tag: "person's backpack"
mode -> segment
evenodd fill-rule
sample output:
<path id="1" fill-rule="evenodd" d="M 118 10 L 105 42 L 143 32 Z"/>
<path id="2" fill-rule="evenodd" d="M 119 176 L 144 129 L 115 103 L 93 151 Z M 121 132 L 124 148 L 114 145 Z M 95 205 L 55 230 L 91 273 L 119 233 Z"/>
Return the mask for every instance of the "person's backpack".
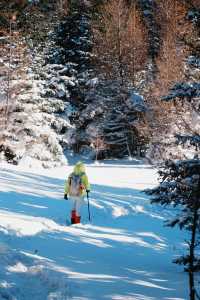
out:
<path id="1" fill-rule="evenodd" d="M 75 174 L 71 174 L 70 178 L 69 179 L 69 195 L 72 196 L 81 196 L 83 187 L 82 180 L 81 181 L 82 174 L 79 175 Z"/>

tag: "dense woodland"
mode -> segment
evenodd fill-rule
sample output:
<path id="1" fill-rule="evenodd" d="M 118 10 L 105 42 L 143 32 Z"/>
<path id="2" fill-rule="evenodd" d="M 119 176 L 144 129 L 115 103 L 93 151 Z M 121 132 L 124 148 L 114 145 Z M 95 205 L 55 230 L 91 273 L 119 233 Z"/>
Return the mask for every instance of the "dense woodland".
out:
<path id="1" fill-rule="evenodd" d="M 89 1 L 61 0 L 0 1 L 0 127 L 0 147 L 1 159 L 13 163 L 38 161 L 45 167 L 55 166 L 66 162 L 69 155 L 76 153 L 95 160 L 110 158 L 139 157 L 154 162 L 166 161 L 160 172 L 160 185 L 156 188 L 146 192 L 152 196 L 153 202 L 178 208 L 178 215 L 167 223 L 170 227 L 177 225 L 182 229 L 187 229 L 190 233 L 188 240 L 188 253 L 177 259 L 176 263 L 184 265 L 190 279 L 190 300 L 200 299 L 195 286 L 194 273 L 200 270 L 199 248 L 200 242 L 200 164 L 199 160 L 200 134 L 200 0 L 93 0 Z"/>
<path id="2" fill-rule="evenodd" d="M 199 9 L 199 1 L 186 1 L 181 0 L 167 1 L 162 0 L 152 1 L 139 0 L 135 1 L 116 0 L 104 1 L 6 1 L 0 0 L 1 80 L 1 158 L 16 163 L 28 157 L 41 161 L 44 166 L 62 163 L 65 159 L 64 153 L 72 151 L 93 159 L 132 157 L 146 157 L 151 161 L 159 161 L 166 158 L 183 158 L 196 153 L 197 149 L 187 142 L 183 148 L 180 142 L 177 147 L 175 135 L 190 136 L 195 132 L 198 140 L 199 132 L 199 107 L 190 101 L 183 101 L 187 94 L 197 92 L 193 97 L 198 98 L 198 82 L 200 74 L 199 47 L 200 14 Z M 168 93 L 176 98 L 176 92 L 182 101 L 169 101 Z"/>

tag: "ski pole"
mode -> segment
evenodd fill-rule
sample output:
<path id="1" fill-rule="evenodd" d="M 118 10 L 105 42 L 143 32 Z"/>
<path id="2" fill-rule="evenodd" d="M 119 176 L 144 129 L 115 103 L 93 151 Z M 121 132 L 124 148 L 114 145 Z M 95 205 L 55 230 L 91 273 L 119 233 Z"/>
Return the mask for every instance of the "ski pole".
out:
<path id="1" fill-rule="evenodd" d="M 91 221 L 90 209 L 89 198 L 89 192 L 87 192 L 88 208 L 88 211 L 89 221 Z"/>

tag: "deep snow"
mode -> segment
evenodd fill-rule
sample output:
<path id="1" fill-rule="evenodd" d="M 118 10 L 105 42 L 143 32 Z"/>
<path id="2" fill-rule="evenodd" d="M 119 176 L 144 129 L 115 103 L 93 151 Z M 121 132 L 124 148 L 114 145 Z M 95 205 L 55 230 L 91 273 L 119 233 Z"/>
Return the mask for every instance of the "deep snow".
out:
<path id="1" fill-rule="evenodd" d="M 133 161 L 113 161 L 100 164 L 88 164 L 87 169 L 92 188 L 90 197 L 92 222 L 88 223 L 87 204 L 83 209 L 83 223 L 71 226 L 66 226 L 66 220 L 69 216 L 70 202 L 63 199 L 63 192 L 64 180 L 71 170 L 72 166 L 51 170 L 35 170 L 5 165 L 1 165 L 0 176 L 1 185 L 0 202 L 0 300 L 64 300 L 68 299 L 85 300 L 121 299 L 148 300 L 179 300 L 188 299 L 187 276 L 180 267 L 172 264 L 173 257 L 184 252 L 184 233 L 174 229 L 163 227 L 163 220 L 173 212 L 151 204 L 147 196 L 140 191 L 156 184 L 157 176 L 156 172 L 152 167 Z"/>

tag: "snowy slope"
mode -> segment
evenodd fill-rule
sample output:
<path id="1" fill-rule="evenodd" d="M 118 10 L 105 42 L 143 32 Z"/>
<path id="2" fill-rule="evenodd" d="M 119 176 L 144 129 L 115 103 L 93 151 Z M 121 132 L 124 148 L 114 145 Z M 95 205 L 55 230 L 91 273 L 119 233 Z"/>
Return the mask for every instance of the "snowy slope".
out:
<path id="1" fill-rule="evenodd" d="M 2 165 L 0 172 L 1 187 L 0 200 L 0 300 L 8 299 L 13 300 L 64 300 L 69 299 L 84 300 L 123 299 L 146 300 L 180 300 L 187 299 L 187 275 L 183 273 L 181 268 L 171 263 L 173 256 L 182 253 L 184 236 L 178 231 L 163 227 L 163 220 L 172 212 L 151 205 L 148 198 L 141 191 L 145 188 L 152 187 L 156 182 L 156 172 L 150 166 L 123 161 L 125 162 L 109 162 L 98 165 L 87 165 L 88 174 L 92 185 L 91 200 L 92 222 L 88 222 L 86 205 L 83 210 L 83 224 L 70 226 L 65 226 L 66 218 L 69 214 L 70 202 L 63 200 L 63 191 L 64 179 L 71 170 L 71 165 L 61 169 L 36 171 L 12 166 Z"/>

